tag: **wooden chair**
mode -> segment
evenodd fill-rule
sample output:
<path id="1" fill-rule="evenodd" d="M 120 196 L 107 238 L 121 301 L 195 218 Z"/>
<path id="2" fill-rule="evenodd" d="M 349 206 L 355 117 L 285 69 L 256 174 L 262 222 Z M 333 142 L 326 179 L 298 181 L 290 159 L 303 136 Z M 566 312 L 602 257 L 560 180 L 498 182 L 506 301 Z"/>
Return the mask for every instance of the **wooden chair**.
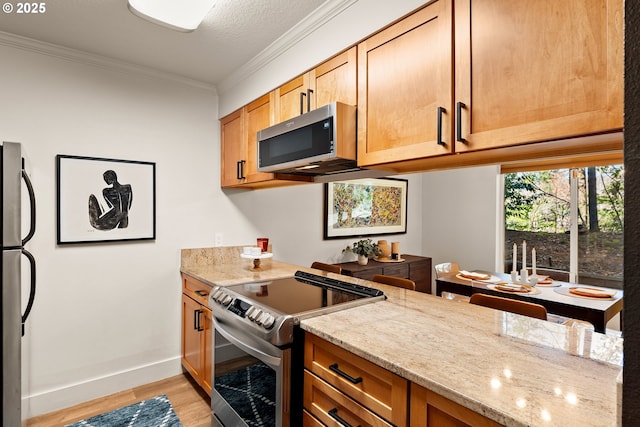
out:
<path id="1" fill-rule="evenodd" d="M 333 273 L 340 274 L 341 274 L 342 270 L 342 267 L 338 265 L 334 264 L 330 264 L 321 262 L 313 262 L 311 266 L 311 268 L 313 268 Z"/>
<path id="2" fill-rule="evenodd" d="M 460 271 L 459 264 L 455 262 L 449 262 L 445 263 L 436 264 L 434 267 L 436 275 L 436 278 L 445 276 L 450 275 L 456 273 Z"/>
<path id="3" fill-rule="evenodd" d="M 513 299 L 478 293 L 474 293 L 471 297 L 469 302 L 473 304 L 479 305 L 495 309 L 536 318 L 543 320 L 547 320 L 547 311 L 545 307 L 539 304 L 531 303 Z"/>
<path id="4" fill-rule="evenodd" d="M 372 281 L 389 285 L 411 290 L 415 291 L 415 282 L 409 279 L 385 275 L 377 274 L 373 276 Z"/>

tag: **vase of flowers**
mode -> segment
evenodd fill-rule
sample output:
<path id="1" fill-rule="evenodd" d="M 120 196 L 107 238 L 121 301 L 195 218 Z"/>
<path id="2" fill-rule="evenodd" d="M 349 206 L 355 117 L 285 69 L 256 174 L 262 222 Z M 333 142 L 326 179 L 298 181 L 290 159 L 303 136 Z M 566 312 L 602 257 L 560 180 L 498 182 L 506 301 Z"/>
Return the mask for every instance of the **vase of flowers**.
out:
<path id="1" fill-rule="evenodd" d="M 358 263 L 362 265 L 367 265 L 369 257 L 374 257 L 380 255 L 382 252 L 378 244 L 371 239 L 362 239 L 354 243 L 350 246 L 347 246 L 342 252 L 352 252 L 358 255 Z"/>

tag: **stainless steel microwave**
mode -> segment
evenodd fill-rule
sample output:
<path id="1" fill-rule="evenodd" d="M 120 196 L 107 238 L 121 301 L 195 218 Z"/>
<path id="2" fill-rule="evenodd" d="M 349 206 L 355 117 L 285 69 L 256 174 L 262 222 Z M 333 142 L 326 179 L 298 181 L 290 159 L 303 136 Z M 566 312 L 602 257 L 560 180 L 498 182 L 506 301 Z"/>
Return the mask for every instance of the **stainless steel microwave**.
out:
<path id="1" fill-rule="evenodd" d="M 298 173 L 314 175 L 343 172 L 350 169 L 356 169 L 356 107 L 342 103 L 336 102 L 324 106 L 258 132 L 257 139 L 258 171 L 263 172 Z"/>

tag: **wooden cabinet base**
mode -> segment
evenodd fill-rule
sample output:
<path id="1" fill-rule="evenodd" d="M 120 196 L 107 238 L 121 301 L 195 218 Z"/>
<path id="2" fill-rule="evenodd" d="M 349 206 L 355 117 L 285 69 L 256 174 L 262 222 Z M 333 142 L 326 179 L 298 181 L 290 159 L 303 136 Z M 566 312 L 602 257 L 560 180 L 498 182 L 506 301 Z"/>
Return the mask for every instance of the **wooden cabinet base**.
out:
<path id="1" fill-rule="evenodd" d="M 420 386 L 416 384 L 411 384 L 410 399 L 410 426 L 439 427 L 498 427 L 502 425 L 456 403 Z"/>

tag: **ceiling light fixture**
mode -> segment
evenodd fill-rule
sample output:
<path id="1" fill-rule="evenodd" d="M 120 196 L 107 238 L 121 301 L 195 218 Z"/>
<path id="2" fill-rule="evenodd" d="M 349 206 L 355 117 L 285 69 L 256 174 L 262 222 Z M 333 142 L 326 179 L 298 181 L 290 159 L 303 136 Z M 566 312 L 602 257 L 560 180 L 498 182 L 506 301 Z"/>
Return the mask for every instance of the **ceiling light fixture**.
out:
<path id="1" fill-rule="evenodd" d="M 128 0 L 128 8 L 134 15 L 154 23 L 176 30 L 184 32 L 190 32 L 196 30 L 204 18 L 212 8 L 216 0 L 191 0 L 187 1 L 181 0 Z"/>

